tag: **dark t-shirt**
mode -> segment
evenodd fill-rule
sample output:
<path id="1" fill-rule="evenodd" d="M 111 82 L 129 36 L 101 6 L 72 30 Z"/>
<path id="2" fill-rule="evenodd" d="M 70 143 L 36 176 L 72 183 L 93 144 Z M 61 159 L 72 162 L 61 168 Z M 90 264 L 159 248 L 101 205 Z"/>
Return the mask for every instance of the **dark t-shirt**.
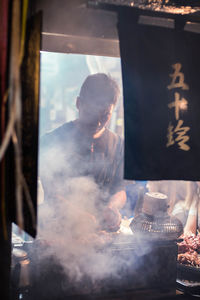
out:
<path id="1" fill-rule="evenodd" d="M 54 194 L 59 193 L 61 196 L 64 183 L 68 178 L 72 178 L 84 176 L 90 176 L 98 184 L 99 188 L 110 195 L 123 188 L 123 142 L 121 138 L 106 128 L 102 135 L 98 139 L 89 138 L 82 133 L 77 127 L 75 122 L 73 121 L 63 125 L 49 133 L 45 134 L 41 139 L 40 144 L 40 175 L 45 193 L 45 198 L 52 198 Z"/>

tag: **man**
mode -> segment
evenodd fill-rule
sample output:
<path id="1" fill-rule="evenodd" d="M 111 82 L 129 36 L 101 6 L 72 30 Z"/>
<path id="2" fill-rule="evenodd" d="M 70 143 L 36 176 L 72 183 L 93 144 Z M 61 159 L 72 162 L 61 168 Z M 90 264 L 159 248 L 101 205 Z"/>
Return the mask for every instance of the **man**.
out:
<path id="1" fill-rule="evenodd" d="M 81 87 L 80 94 L 77 98 L 76 105 L 79 112 L 79 116 L 76 120 L 64 124 L 50 133 L 48 133 L 42 138 L 40 146 L 40 174 L 46 198 L 55 202 L 55 198 L 67 198 L 64 187 L 65 181 L 69 178 L 75 178 L 83 176 L 90 176 L 98 186 L 101 192 L 101 196 L 96 203 L 99 210 L 99 214 L 101 215 L 100 222 L 106 229 L 113 231 L 119 229 L 120 219 L 119 209 L 125 204 L 126 196 L 122 183 L 123 173 L 123 143 L 121 138 L 112 132 L 106 127 L 111 118 L 115 106 L 119 97 L 119 88 L 116 82 L 108 75 L 101 73 L 88 76 Z M 77 186 L 77 190 L 81 188 Z"/>

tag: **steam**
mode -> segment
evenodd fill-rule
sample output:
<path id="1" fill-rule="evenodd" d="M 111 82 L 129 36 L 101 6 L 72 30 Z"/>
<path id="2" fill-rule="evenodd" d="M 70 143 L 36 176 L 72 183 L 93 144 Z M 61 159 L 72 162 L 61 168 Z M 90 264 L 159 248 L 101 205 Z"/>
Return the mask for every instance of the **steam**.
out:
<path id="1" fill-rule="evenodd" d="M 124 288 L 124 283 L 127 288 L 136 287 L 134 288 L 144 287 L 148 282 L 152 276 L 152 272 L 157 276 L 159 260 L 156 249 L 147 241 L 141 241 L 140 236 L 129 235 L 130 239 L 127 239 L 123 234 L 101 231 L 99 224 L 99 215 L 102 213 L 101 208 L 98 204 L 105 198 L 110 198 L 108 194 L 100 188 L 91 176 L 75 176 L 71 177 L 55 176 L 61 168 L 67 169 L 67 174 L 75 174 L 70 168 L 70 163 L 71 157 L 66 161 L 63 156 L 63 151 L 60 152 L 56 160 L 52 160 L 51 151 L 43 158 L 47 167 L 42 169 L 51 185 L 45 188 L 54 191 L 52 199 L 46 199 L 43 203 L 39 205 L 39 225 L 38 240 L 44 241 L 37 249 L 38 255 L 37 260 L 39 271 L 36 275 L 38 275 L 38 282 L 44 291 L 44 286 L 48 295 L 54 293 L 56 299 L 60 290 L 69 294 L 86 294 L 97 293 L 109 285 L 115 289 Z M 160 186 L 155 184 L 149 188 L 156 191 L 164 192 L 164 187 L 168 194 L 167 187 L 173 188 L 170 182 L 162 182 L 163 191 Z M 145 267 L 145 271 L 137 277 L 137 271 Z M 86 165 L 79 164 L 79 170 L 85 170 Z M 71 153 L 72 149 L 66 149 L 66 153 Z M 46 273 L 46 279 L 43 283 L 40 278 L 44 278 Z M 57 279 L 58 285 L 54 284 Z M 132 242 L 132 249 L 130 246 Z"/>
<path id="2" fill-rule="evenodd" d="M 71 158 L 70 153 L 76 154 L 75 149 L 66 149 L 66 153 L 69 153 L 69 160 L 64 159 L 62 150 L 56 157 L 56 161 L 53 159 L 51 150 L 47 151 L 45 157 L 40 156 L 44 160 L 43 162 L 47 167 L 41 169 L 41 179 L 46 176 L 51 184 L 45 187 L 47 192 L 49 190 L 54 192 L 55 197 L 50 202 L 47 198 L 43 203 L 39 205 L 39 214 L 38 218 L 39 222 L 38 239 L 42 241 L 42 246 L 39 245 L 38 255 L 39 259 L 38 263 L 41 273 L 45 272 L 51 274 L 55 268 L 55 264 L 61 266 L 62 274 L 62 288 L 67 291 L 71 285 L 79 289 L 84 293 L 90 293 L 93 289 L 96 293 L 99 288 L 103 286 L 100 282 L 107 280 L 123 280 L 125 275 L 122 269 L 130 268 L 133 265 L 137 269 L 139 265 L 137 255 L 133 256 L 131 252 L 127 255 L 122 255 L 123 251 L 113 250 L 113 242 L 116 245 L 123 245 L 124 236 L 117 233 L 109 233 L 101 230 L 99 224 L 101 220 L 102 208 L 100 204 L 104 199 L 108 199 L 110 195 L 97 184 L 91 176 L 64 177 L 55 175 L 64 165 L 67 174 L 73 174 L 70 165 Z M 150 252 L 151 245 L 143 249 L 143 254 Z M 85 164 L 79 164 L 79 171 L 85 171 Z M 140 251 L 136 251 L 139 256 Z M 58 277 L 57 272 L 54 277 Z M 82 284 L 86 281 L 86 285 Z M 126 247 L 126 242 L 123 246 Z M 44 240 L 45 246 L 43 245 Z"/>
<path id="3" fill-rule="evenodd" d="M 44 188 L 45 200 L 38 206 L 38 232 L 36 257 L 35 261 L 39 270 L 35 275 L 39 283 L 41 277 L 48 273 L 46 282 L 49 282 L 48 278 L 55 270 L 55 265 L 60 266 L 58 269 L 62 274 L 62 288 L 67 290 L 71 286 L 81 287 L 86 292 L 90 292 L 92 288 L 99 289 L 96 287 L 103 286 L 99 282 L 106 280 L 123 280 L 126 272 L 121 270 L 133 268 L 133 272 L 139 268 L 142 256 L 150 252 L 153 246 L 146 244 L 140 248 L 136 249 L 133 256 L 133 249 L 123 252 L 123 247 L 127 247 L 124 235 L 116 233 L 109 233 L 101 230 L 100 224 L 105 203 L 111 195 L 105 190 L 97 184 L 92 176 L 81 176 L 77 175 L 87 173 L 89 159 L 86 155 L 83 162 L 77 150 L 71 143 L 66 143 L 64 149 L 59 145 L 58 141 L 52 139 L 53 148 L 47 144 L 45 151 L 40 147 L 40 167 L 39 171 L 41 182 Z M 95 167 L 96 168 L 102 168 L 102 163 L 100 158 Z M 56 272 L 53 280 L 60 277 Z M 119 251 L 118 246 L 120 246 L 122 251 Z M 116 249 L 112 250 L 114 244 Z M 88 283 L 83 287 L 85 281 Z M 137 246 L 140 247 L 139 241 Z"/>
<path id="4" fill-rule="evenodd" d="M 43 203 L 39 209 L 39 218 L 40 222 L 39 231 L 39 237 L 47 241 L 49 241 L 50 245 L 43 254 L 44 258 L 49 255 L 55 255 L 65 269 L 67 275 L 74 280 L 77 281 L 81 280 L 84 276 L 88 276 L 94 280 L 98 279 L 102 279 L 106 276 L 111 275 L 117 276 L 119 261 L 116 265 L 115 258 L 112 259 L 112 253 L 103 251 L 104 247 L 110 240 L 110 238 L 107 233 L 101 231 L 101 234 L 97 234 L 98 230 L 98 222 L 96 217 L 99 213 L 96 204 L 96 199 L 101 197 L 101 192 L 97 185 L 91 177 L 76 177 L 68 180 L 65 184 L 66 197 L 60 196 L 55 206 L 53 206 Z"/>

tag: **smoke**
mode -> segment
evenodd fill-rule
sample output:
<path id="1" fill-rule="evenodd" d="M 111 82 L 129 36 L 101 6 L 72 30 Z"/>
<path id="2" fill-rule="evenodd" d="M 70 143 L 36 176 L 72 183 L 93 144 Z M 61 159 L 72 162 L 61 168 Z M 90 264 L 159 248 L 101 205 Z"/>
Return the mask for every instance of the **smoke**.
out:
<path id="1" fill-rule="evenodd" d="M 120 285 L 126 278 L 127 269 L 136 272 L 140 265 L 142 256 L 151 251 L 151 245 L 147 245 L 141 249 L 127 249 L 133 241 L 132 235 L 127 236 L 119 233 L 102 231 L 101 228 L 102 217 L 105 206 L 110 196 L 108 190 L 99 186 L 91 175 L 83 176 L 80 174 L 89 174 L 91 158 L 87 156 L 87 150 L 85 155 L 79 155 L 82 149 L 78 148 L 74 142 L 61 142 L 65 140 L 65 131 L 62 131 L 63 135 L 49 135 L 41 141 L 40 148 L 39 171 L 41 182 L 43 186 L 45 198 L 38 208 L 38 236 L 36 242 L 36 249 L 33 260 L 35 265 L 35 281 L 41 286 L 46 287 L 46 282 L 48 282 L 48 288 L 53 292 L 55 285 L 57 286 L 55 289 L 60 289 L 62 284 L 62 289 L 75 293 L 71 288 L 86 293 L 95 292 L 107 282 L 118 289 Z M 99 155 L 95 161 L 95 170 L 98 175 L 98 170 L 108 165 L 105 157 L 102 165 L 102 157 Z M 87 141 L 84 136 L 83 143 L 83 149 L 87 148 Z M 54 284 L 56 279 L 59 284 Z M 138 279 L 134 277 L 136 284 Z M 127 242 L 126 238 L 130 238 Z"/>
<path id="2" fill-rule="evenodd" d="M 71 156 L 69 160 L 64 160 L 63 151 L 57 152 L 56 160 L 47 152 L 43 162 L 48 167 L 40 169 L 41 179 L 46 176 L 51 184 L 45 187 L 49 197 L 43 203 L 39 205 L 39 213 L 38 218 L 39 224 L 38 237 L 36 243 L 37 245 L 35 253 L 36 257 L 34 262 L 35 268 L 35 280 L 39 289 L 38 293 L 41 299 L 49 299 L 49 295 L 55 295 L 55 299 L 58 299 L 58 294 L 62 292 L 69 294 L 87 294 L 96 293 L 108 290 L 113 290 L 136 288 L 143 287 L 152 280 L 161 280 L 158 272 L 161 258 L 163 254 L 163 249 L 152 247 L 152 243 L 142 241 L 140 236 L 128 235 L 117 232 L 112 233 L 101 230 L 99 217 L 102 213 L 100 202 L 105 198 L 109 198 L 109 194 L 101 189 L 92 176 L 81 176 L 65 177 L 57 172 L 64 167 L 67 175 L 74 174 L 70 166 Z M 86 166 L 83 162 L 83 165 L 79 164 L 79 171 L 85 171 Z M 66 153 L 76 150 L 67 148 Z M 158 191 L 158 185 L 153 187 Z M 166 283 L 164 275 L 162 281 Z M 44 297 L 40 294 L 42 289 Z M 176 266 L 176 260 L 174 260 L 174 266 Z M 145 270 L 141 274 L 140 270 Z M 174 279 L 173 275 L 170 280 Z M 47 174 L 42 174 L 42 171 Z"/>
<path id="3" fill-rule="evenodd" d="M 132 269 L 134 273 L 139 268 L 140 262 L 138 258 L 142 255 L 151 252 L 151 245 L 144 247 L 143 251 L 135 249 L 135 255 L 133 249 L 127 250 L 127 237 L 133 238 L 131 235 L 127 236 L 119 233 L 114 233 L 102 231 L 99 225 L 99 216 L 101 213 L 101 206 L 97 205 L 102 199 L 102 190 L 90 176 L 80 176 L 66 179 L 60 183 L 59 188 L 62 186 L 62 193 L 50 201 L 46 200 L 39 206 L 39 212 L 38 219 L 39 223 L 38 238 L 38 247 L 36 261 L 37 268 L 39 270 L 35 276 L 39 276 L 36 280 L 39 285 L 46 286 L 46 282 L 50 282 L 52 277 L 53 283 L 48 285 L 48 293 L 56 288 L 55 280 L 59 281 L 58 286 L 62 285 L 62 289 L 70 293 L 86 293 L 97 292 L 107 285 L 118 289 L 127 276 L 126 271 Z M 48 167 L 47 174 L 51 173 Z M 109 197 L 106 193 L 103 197 Z M 45 279 L 43 284 L 41 278 Z M 132 240 L 129 240 L 128 247 Z M 61 161 L 57 163 L 61 166 Z"/>
<path id="4" fill-rule="evenodd" d="M 101 197 L 101 192 L 97 185 L 91 177 L 78 177 L 68 179 L 65 185 L 66 197 L 60 196 L 57 200 L 56 204 L 51 206 L 49 203 L 43 203 L 39 208 L 39 229 L 38 236 L 51 244 L 42 255 L 45 257 L 54 254 L 65 269 L 69 277 L 79 281 L 82 277 L 86 275 L 94 279 L 102 278 L 108 275 L 108 273 L 115 274 L 117 270 L 117 265 L 111 260 L 112 254 L 102 251 L 105 245 L 111 241 L 113 235 L 105 232 L 99 232 L 98 227 L 98 222 L 97 217 L 99 212 L 95 201 Z"/>

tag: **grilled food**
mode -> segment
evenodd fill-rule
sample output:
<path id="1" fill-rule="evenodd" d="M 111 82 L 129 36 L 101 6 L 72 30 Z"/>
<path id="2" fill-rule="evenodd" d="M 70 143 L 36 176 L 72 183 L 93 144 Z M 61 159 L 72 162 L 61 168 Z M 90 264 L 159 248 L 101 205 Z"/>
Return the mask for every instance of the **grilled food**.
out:
<path id="1" fill-rule="evenodd" d="M 179 243 L 178 244 L 178 262 L 182 264 L 198 267 L 200 267 L 200 235 L 188 234 L 190 235 L 185 235 L 181 236 L 183 239 L 183 241 Z"/>

